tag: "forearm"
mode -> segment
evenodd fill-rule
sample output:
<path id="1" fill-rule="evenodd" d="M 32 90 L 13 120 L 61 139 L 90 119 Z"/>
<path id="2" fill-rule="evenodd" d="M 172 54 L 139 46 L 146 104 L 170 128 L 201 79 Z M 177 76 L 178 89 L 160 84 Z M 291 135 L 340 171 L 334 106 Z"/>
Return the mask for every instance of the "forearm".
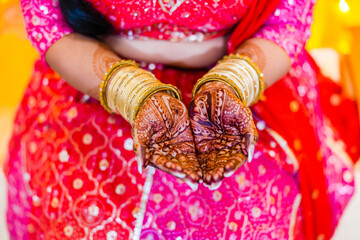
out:
<path id="1" fill-rule="evenodd" d="M 274 43 L 268 40 L 257 38 L 253 38 L 246 41 L 237 48 L 235 52 L 249 57 L 258 65 L 264 76 L 265 87 L 269 87 L 277 81 L 287 74 L 291 66 L 290 59 L 288 55 L 281 47 Z"/>
<path id="2" fill-rule="evenodd" d="M 120 60 L 120 57 L 110 50 L 106 48 L 106 46 L 94 39 L 75 33 L 73 33 L 62 38 L 53 44 L 46 53 L 46 61 L 62 78 L 75 88 L 80 91 L 89 95 L 94 98 L 99 99 L 99 87 L 106 71 L 110 68 L 112 64 Z"/>

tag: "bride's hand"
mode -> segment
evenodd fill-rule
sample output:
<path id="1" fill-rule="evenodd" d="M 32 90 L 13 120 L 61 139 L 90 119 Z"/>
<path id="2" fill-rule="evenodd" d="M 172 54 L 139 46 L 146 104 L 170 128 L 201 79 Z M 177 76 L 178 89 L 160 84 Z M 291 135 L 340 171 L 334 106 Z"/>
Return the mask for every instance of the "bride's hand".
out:
<path id="1" fill-rule="evenodd" d="M 232 91 L 232 89 L 225 84 L 220 82 L 211 82 L 202 86 L 190 103 L 189 114 L 199 160 L 203 174 L 203 178 L 204 184 L 209 185 L 209 189 L 215 189 L 219 187 L 223 178 L 230 176 L 243 164 L 248 160 L 250 162 L 253 156 L 254 148 L 258 138 L 258 134 L 254 123 L 250 109 L 240 100 L 236 96 Z"/>
<path id="2" fill-rule="evenodd" d="M 182 102 L 172 97 L 164 92 L 160 92 L 155 94 L 148 99 L 142 107 L 137 116 L 133 124 L 132 133 L 134 140 L 134 150 L 137 156 L 139 171 L 142 172 L 142 169 L 149 165 L 164 171 L 178 178 L 182 179 L 186 182 L 194 189 L 196 189 L 198 182 L 202 178 L 202 174 L 199 163 L 196 156 L 194 140 L 190 126 L 190 121 L 186 107 Z"/>

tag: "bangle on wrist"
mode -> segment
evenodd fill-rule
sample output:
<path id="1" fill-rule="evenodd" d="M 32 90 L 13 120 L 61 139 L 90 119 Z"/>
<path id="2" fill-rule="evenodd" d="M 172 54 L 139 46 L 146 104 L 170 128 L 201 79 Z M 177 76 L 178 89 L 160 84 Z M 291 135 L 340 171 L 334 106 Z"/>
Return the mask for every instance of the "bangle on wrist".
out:
<path id="1" fill-rule="evenodd" d="M 195 85 L 192 92 L 193 97 L 201 87 L 203 85 L 208 82 L 215 81 L 219 81 L 224 83 L 231 87 L 234 91 L 236 96 L 248 106 L 251 105 L 259 100 L 264 90 L 264 82 L 263 75 L 260 70 L 254 62 L 249 58 L 243 55 L 237 54 L 232 54 L 225 57 L 217 63 L 217 65 L 213 68 L 199 80 Z"/>
<path id="2" fill-rule="evenodd" d="M 181 95 L 179 90 L 175 87 L 169 84 L 163 84 L 150 72 L 140 68 L 134 61 L 128 60 L 122 60 L 111 67 L 105 75 L 100 87 L 100 101 L 102 106 L 111 113 L 116 113 L 121 115 L 132 124 L 138 113 L 145 102 L 149 98 L 154 94 L 158 92 L 164 91 L 171 95 L 171 96 L 181 100 Z"/>
<path id="3" fill-rule="evenodd" d="M 103 107 L 108 111 L 111 112 L 111 110 L 108 106 L 106 96 L 105 89 L 108 82 L 113 73 L 118 69 L 123 68 L 121 67 L 131 66 L 138 67 L 138 65 L 135 61 L 127 60 L 122 60 L 112 65 L 109 69 L 104 75 L 103 80 L 100 86 L 100 102 Z"/>

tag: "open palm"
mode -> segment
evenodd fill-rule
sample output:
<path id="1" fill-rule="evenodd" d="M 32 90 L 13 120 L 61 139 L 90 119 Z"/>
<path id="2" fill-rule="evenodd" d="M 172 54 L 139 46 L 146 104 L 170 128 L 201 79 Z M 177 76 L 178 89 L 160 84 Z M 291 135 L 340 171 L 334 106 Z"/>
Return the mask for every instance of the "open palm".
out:
<path id="1" fill-rule="evenodd" d="M 252 114 L 249 108 L 240 100 L 236 96 L 226 84 L 219 82 L 211 82 L 201 87 L 190 103 L 189 112 L 190 118 L 200 165 L 203 172 L 203 182 L 213 190 L 219 187 L 223 178 L 230 176 L 248 159 L 251 160 L 253 155 L 256 142 L 258 138 L 258 134 L 252 118 Z"/>
<path id="2" fill-rule="evenodd" d="M 191 130 L 188 112 L 184 104 L 175 98 L 163 92 L 152 95 L 144 104 L 138 114 L 134 122 L 132 131 L 134 140 L 134 149 L 138 159 L 139 171 L 149 165 L 162 170 L 178 178 L 182 179 L 186 182 L 195 190 L 198 183 L 202 176 L 202 172 L 198 161 L 196 155 L 194 140 Z"/>

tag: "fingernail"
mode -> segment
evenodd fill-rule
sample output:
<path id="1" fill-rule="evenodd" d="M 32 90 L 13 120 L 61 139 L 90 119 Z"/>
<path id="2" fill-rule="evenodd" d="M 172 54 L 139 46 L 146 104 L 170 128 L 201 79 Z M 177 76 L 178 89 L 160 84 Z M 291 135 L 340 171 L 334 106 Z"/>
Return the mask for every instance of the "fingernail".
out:
<path id="1" fill-rule="evenodd" d="M 246 135 L 245 133 L 245 144 L 244 142 L 245 146 L 245 151 L 248 151 L 244 153 L 247 155 L 249 154 L 249 150 L 248 152 L 250 145 L 249 147 L 250 143 L 250 139 L 251 135 L 247 133 Z"/>
<path id="2" fill-rule="evenodd" d="M 215 190 L 219 188 L 221 186 L 222 182 L 223 181 L 220 181 L 216 183 L 212 183 L 209 188 L 211 190 Z"/>
<path id="3" fill-rule="evenodd" d="M 203 185 L 208 188 L 211 186 L 207 184 L 208 183 L 203 182 Z"/>
<path id="4" fill-rule="evenodd" d="M 211 180 L 211 175 L 209 174 L 207 174 L 206 177 L 207 182 L 210 182 Z"/>
<path id="5" fill-rule="evenodd" d="M 184 173 L 176 172 L 172 172 L 171 174 L 176 177 L 179 178 L 183 178 L 187 175 Z"/>
<path id="6" fill-rule="evenodd" d="M 139 173 L 142 174 L 142 162 L 141 158 L 137 156 L 136 159 L 137 157 L 137 161 L 138 169 Z"/>
<path id="7" fill-rule="evenodd" d="M 236 171 L 232 171 L 230 172 L 224 173 L 224 177 L 231 177 L 235 172 Z"/>
<path id="8" fill-rule="evenodd" d="M 186 182 L 192 190 L 195 191 L 198 189 L 198 184 L 196 183 L 194 183 L 188 180 L 185 180 L 185 184 Z"/>
<path id="9" fill-rule="evenodd" d="M 220 179 L 220 175 L 216 174 L 215 175 L 214 177 L 213 175 L 213 180 L 216 181 Z"/>
<path id="10" fill-rule="evenodd" d="M 253 144 L 251 144 L 248 149 L 248 161 L 250 164 L 253 158 L 255 147 L 255 145 Z"/>

